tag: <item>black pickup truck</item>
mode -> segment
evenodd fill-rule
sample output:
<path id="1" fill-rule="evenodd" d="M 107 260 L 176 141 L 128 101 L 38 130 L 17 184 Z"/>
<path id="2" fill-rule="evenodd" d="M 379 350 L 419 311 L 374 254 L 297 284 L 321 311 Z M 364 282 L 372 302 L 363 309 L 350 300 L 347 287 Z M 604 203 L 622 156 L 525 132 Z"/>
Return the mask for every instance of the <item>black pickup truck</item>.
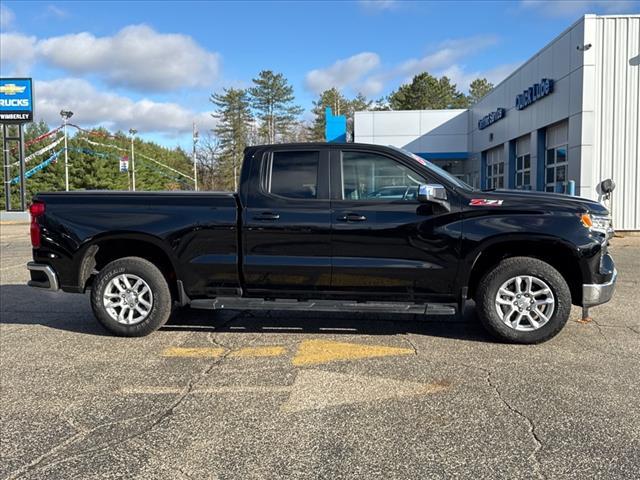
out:
<path id="1" fill-rule="evenodd" d="M 607 302 L 613 294 L 617 274 L 607 249 L 612 230 L 608 210 L 598 202 L 564 195 L 508 190 L 477 191 L 440 168 L 408 152 L 396 148 L 359 144 L 307 144 L 255 146 L 246 149 L 238 193 L 182 192 L 101 192 L 43 193 L 36 196 L 30 208 L 33 261 L 28 264 L 32 287 L 78 293 L 90 291 L 94 316 L 116 335 L 143 336 L 163 326 L 174 307 L 211 308 L 381 311 L 452 315 L 463 308 L 467 299 L 475 299 L 478 316 L 487 329 L 502 340 L 523 343 L 538 343 L 556 335 L 567 321 L 572 304 L 588 307 Z"/>

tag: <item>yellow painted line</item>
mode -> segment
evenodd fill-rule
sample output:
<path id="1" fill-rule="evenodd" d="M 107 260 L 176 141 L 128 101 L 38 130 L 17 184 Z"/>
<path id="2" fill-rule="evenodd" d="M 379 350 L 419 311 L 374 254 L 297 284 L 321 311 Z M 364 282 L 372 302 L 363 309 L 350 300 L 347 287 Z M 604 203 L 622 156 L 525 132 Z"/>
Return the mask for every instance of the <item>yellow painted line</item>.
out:
<path id="1" fill-rule="evenodd" d="M 243 358 L 252 357 L 271 357 L 284 355 L 286 351 L 285 347 L 281 346 L 260 346 L 256 347 L 248 347 L 242 348 L 233 352 L 228 356 L 233 357 L 239 357 Z"/>
<path id="2" fill-rule="evenodd" d="M 313 365 L 338 361 L 346 361 L 358 359 L 402 355 L 409 355 L 415 353 L 413 349 L 405 348 L 392 347 L 380 345 L 371 345 L 337 342 L 322 340 L 306 340 L 301 343 L 295 356 L 292 360 L 292 364 L 296 366 L 302 366 Z"/>
<path id="3" fill-rule="evenodd" d="M 171 347 L 164 350 L 161 355 L 165 357 L 173 357 L 196 358 L 219 358 L 224 354 L 226 350 L 222 348 L 195 348 L 175 347 Z"/>

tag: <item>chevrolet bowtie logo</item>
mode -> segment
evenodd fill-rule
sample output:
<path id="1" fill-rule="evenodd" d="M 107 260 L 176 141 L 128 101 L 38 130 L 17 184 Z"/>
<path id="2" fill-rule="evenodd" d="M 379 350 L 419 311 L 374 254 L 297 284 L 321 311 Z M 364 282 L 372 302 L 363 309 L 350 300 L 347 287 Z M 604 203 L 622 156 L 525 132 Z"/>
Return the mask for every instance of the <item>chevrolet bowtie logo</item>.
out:
<path id="1" fill-rule="evenodd" d="M 14 84 L 10 83 L 0 86 L 0 93 L 7 95 L 14 95 L 18 93 L 22 93 L 26 90 L 26 86 L 18 86 Z"/>

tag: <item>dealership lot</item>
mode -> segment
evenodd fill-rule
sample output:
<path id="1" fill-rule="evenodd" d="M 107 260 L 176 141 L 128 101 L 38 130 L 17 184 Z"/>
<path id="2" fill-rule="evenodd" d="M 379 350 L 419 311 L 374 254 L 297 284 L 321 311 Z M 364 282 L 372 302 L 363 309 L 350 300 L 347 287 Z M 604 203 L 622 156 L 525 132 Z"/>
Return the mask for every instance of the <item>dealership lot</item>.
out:
<path id="1" fill-rule="evenodd" d="M 24 266 L 31 255 L 27 225 L 2 225 L 0 358 L 1 384 L 0 478 L 193 478 L 604 478 L 633 478 L 640 468 L 640 254 L 640 237 L 615 238 L 612 249 L 620 273 L 616 295 L 611 303 L 592 310 L 594 322 L 580 324 L 580 310 L 575 308 L 568 326 L 554 340 L 534 347 L 497 344 L 486 336 L 469 309 L 464 318 L 356 315 L 225 311 L 186 311 L 175 314 L 169 325 L 149 337 L 137 339 L 111 338 L 93 318 L 87 296 L 34 291 L 25 286 L 28 275 Z"/>

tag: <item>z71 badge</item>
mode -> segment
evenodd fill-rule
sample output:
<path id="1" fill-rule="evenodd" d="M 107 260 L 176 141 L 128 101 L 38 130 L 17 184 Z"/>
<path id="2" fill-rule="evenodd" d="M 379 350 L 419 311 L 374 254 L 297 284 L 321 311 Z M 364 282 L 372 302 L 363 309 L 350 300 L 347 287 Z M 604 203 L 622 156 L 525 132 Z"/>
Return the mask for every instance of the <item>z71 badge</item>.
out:
<path id="1" fill-rule="evenodd" d="M 493 199 L 471 199 L 469 203 L 470 206 L 500 206 L 503 204 L 503 200 Z"/>

